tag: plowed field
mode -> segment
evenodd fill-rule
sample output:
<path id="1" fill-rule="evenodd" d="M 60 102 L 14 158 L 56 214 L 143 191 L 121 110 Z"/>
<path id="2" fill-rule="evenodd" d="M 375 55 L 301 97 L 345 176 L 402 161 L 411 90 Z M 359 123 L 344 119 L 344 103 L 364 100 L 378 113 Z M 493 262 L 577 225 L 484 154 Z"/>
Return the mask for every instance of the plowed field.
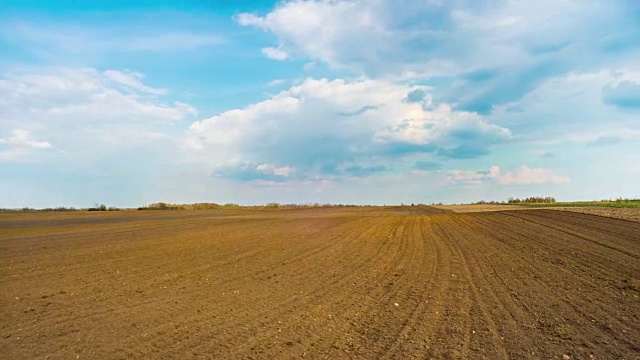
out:
<path id="1" fill-rule="evenodd" d="M 456 214 L 428 207 L 401 207 L 249 211 L 171 211 L 0 215 L 0 357 L 4 359 L 66 359 L 317 358 L 552 359 L 638 359 L 640 351 L 640 223 L 585 214 L 544 210 L 527 210 Z"/>

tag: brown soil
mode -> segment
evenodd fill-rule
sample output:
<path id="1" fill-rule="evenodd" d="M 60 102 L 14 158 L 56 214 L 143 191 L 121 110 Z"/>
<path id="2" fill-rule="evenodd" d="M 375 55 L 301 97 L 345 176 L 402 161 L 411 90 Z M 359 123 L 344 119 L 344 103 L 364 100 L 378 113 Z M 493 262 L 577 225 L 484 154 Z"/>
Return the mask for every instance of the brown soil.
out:
<path id="1" fill-rule="evenodd" d="M 559 207 L 555 210 L 570 211 L 596 215 L 616 218 L 636 221 L 640 221 L 640 208 L 623 208 L 601 207 Z"/>
<path id="2" fill-rule="evenodd" d="M 540 209 L 566 211 L 597 215 L 602 216 L 635 221 L 640 221 L 640 208 L 624 208 L 602 207 L 545 207 Z M 469 205 L 440 205 L 434 206 L 434 208 L 457 213 L 483 212 L 492 211 L 517 210 L 532 210 L 536 208 L 526 206 L 514 205 L 501 205 L 471 204 Z"/>
<path id="3" fill-rule="evenodd" d="M 504 205 L 472 204 L 463 204 L 459 205 L 436 205 L 432 207 L 440 209 L 447 210 L 457 213 L 482 212 L 493 211 L 516 210 L 530 210 L 531 208 L 521 206 L 517 205 Z"/>
<path id="4" fill-rule="evenodd" d="M 640 223 L 577 213 L 546 210 L 464 213 L 458 214 L 427 207 L 311 209 L 276 211 L 201 211 L 50 214 L 0 214 L 0 352 L 2 359 L 67 359 L 316 358 L 551 359 L 637 359 L 640 351 Z"/>

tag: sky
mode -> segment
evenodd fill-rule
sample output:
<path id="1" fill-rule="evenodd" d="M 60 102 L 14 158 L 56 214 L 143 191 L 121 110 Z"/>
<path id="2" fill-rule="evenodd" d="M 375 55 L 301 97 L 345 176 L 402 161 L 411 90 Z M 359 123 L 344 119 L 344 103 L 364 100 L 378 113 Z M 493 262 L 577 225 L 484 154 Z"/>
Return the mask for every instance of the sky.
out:
<path id="1" fill-rule="evenodd" d="M 0 0 L 0 207 L 92 206 L 97 203 L 130 208 L 154 202 L 184 203 L 201 202 L 263 204 L 267 202 L 357 204 L 455 203 L 545 195 L 568 201 L 640 196 L 640 2 L 633 0 L 457 0 L 299 0 L 234 2 L 217 0 L 92 1 Z"/>

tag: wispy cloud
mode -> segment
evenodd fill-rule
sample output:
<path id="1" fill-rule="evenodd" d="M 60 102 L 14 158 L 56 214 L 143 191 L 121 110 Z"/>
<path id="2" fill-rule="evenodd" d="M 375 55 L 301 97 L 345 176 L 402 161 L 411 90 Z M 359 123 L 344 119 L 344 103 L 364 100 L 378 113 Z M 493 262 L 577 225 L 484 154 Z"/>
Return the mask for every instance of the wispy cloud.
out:
<path id="1" fill-rule="evenodd" d="M 620 136 L 616 135 L 603 135 L 596 137 L 594 140 L 589 142 L 588 144 L 592 146 L 605 146 L 618 144 L 622 142 L 623 140 Z"/>
<path id="2" fill-rule="evenodd" d="M 105 78 L 114 82 L 120 84 L 124 85 L 132 89 L 137 90 L 141 92 L 156 95 L 166 95 L 168 91 L 163 88 L 154 88 L 143 84 L 142 82 L 144 75 L 138 72 L 126 71 L 111 70 L 107 70 L 103 72 Z"/>
<path id="3" fill-rule="evenodd" d="M 570 182 L 569 178 L 565 176 L 556 174 L 552 170 L 544 168 L 534 168 L 524 165 L 514 171 L 502 173 L 499 166 L 493 166 L 486 170 L 474 171 L 476 170 L 451 170 L 447 172 L 450 181 L 455 184 L 470 185 L 475 185 L 493 183 L 503 185 L 520 185 L 543 184 L 555 183 L 556 184 L 566 184 Z"/>
<path id="4" fill-rule="evenodd" d="M 20 147 L 37 148 L 41 149 L 46 148 L 51 148 L 52 146 L 49 142 L 45 141 L 37 141 L 32 138 L 30 132 L 26 130 L 20 129 L 15 129 L 9 137 L 5 138 L 0 138 L 0 144 L 5 144 Z"/>
<path id="5" fill-rule="evenodd" d="M 262 53 L 267 57 L 271 59 L 280 61 L 287 60 L 288 56 L 287 52 L 279 48 L 269 47 L 267 47 L 262 49 Z"/>
<path id="6" fill-rule="evenodd" d="M 514 171 L 496 175 L 500 184 L 507 185 L 519 185 L 536 184 L 553 183 L 566 184 L 570 182 L 569 178 L 565 176 L 555 174 L 553 171 L 543 168 L 532 168 L 525 165 Z"/>
<path id="7" fill-rule="evenodd" d="M 634 81 L 626 80 L 614 85 L 608 85 L 603 88 L 603 98 L 606 103 L 622 109 L 640 109 L 640 81 L 636 82 Z"/>
<path id="8" fill-rule="evenodd" d="M 24 161 L 28 159 L 37 152 L 43 149 L 49 149 L 54 146 L 48 141 L 41 141 L 34 139 L 30 131 L 22 129 L 15 129 L 5 138 L 0 138 L 0 161 Z"/>
<path id="9" fill-rule="evenodd" d="M 124 148 L 165 139 L 163 131 L 175 122 L 195 116 L 197 111 L 190 105 L 178 102 L 165 102 L 160 97 L 168 92 L 164 89 L 152 87 L 144 83 L 142 73 L 108 70 L 102 72 L 91 68 L 48 68 L 2 74 L 0 78 L 0 98 L 7 100 L 0 109 L 0 134 L 5 133 L 0 140 L 0 146 L 5 146 L 4 159 L 24 157 L 28 154 L 37 155 L 35 150 L 50 149 L 56 144 L 56 150 L 75 154 L 76 158 L 99 157 L 101 152 L 119 151 Z M 46 133 L 47 142 L 37 138 Z M 83 151 L 90 148 L 91 152 Z"/>
<path id="10" fill-rule="evenodd" d="M 36 24 L 20 20 L 22 21 L 8 21 L 0 26 L 0 38 L 25 48 L 33 48 L 35 52 L 47 49 L 51 51 L 71 53 L 96 52 L 112 52 L 116 53 L 129 52 L 169 52 L 189 50 L 221 45 L 225 42 L 225 38 L 219 34 L 206 32 L 196 32 L 191 30 L 172 28 L 167 29 L 155 24 L 147 28 L 121 26 L 117 27 L 105 25 L 100 27 L 96 27 L 89 23 L 81 23 L 73 24 L 49 22 L 44 22 Z"/>

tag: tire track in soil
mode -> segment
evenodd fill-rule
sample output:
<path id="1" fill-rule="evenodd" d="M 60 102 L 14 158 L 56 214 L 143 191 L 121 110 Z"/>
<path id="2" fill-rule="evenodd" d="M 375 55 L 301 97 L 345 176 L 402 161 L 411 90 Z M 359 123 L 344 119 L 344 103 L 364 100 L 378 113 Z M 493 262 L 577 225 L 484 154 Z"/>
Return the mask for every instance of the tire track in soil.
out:
<path id="1" fill-rule="evenodd" d="M 592 276 L 585 277 L 581 275 L 589 270 L 577 271 L 575 269 L 589 268 L 589 264 L 577 263 L 565 255 L 563 265 L 551 264 L 536 259 L 535 248 L 539 248 L 544 241 L 546 246 L 555 245 L 555 252 L 567 245 L 556 241 L 550 232 L 542 233 L 534 229 L 518 226 L 505 227 L 504 215 L 497 214 L 473 217 L 474 222 L 483 224 L 484 231 L 495 234 L 494 239 L 506 240 L 511 249 L 505 248 L 505 253 L 515 254 L 504 259 L 514 257 L 518 260 L 501 266 L 502 269 L 519 269 L 506 274 L 502 271 L 507 280 L 501 278 L 502 282 L 509 284 L 508 291 L 520 307 L 535 315 L 538 330 L 528 332 L 533 337 L 538 337 L 537 344 L 547 344 L 546 348 L 555 348 L 555 351 L 547 350 L 547 355 L 570 349 L 573 353 L 586 358 L 590 356 L 591 352 L 604 353 L 596 350 L 602 347 L 601 343 L 616 343 L 616 349 L 609 354 L 617 354 L 624 358 L 618 347 L 624 346 L 632 350 L 637 349 L 628 335 L 639 332 L 637 326 L 633 330 L 628 319 L 629 314 L 637 313 L 639 302 L 631 300 L 631 308 L 627 307 L 608 290 L 606 284 L 598 284 Z M 616 327 L 617 331 L 603 331 L 603 327 L 609 329 Z M 533 248 L 527 247 L 529 241 L 534 243 Z M 520 273 L 519 279 L 512 276 Z M 612 309 L 613 304 L 617 305 L 618 309 Z M 530 232 L 523 234 L 519 233 L 526 230 Z M 585 296 L 586 291 L 593 295 Z M 490 222 L 482 221 L 491 218 Z M 580 254 L 579 259 L 586 257 Z M 510 298 L 503 295 L 502 299 Z M 519 265 L 526 264 L 526 268 Z M 599 301 L 592 301 L 592 297 Z"/>
<path id="2" fill-rule="evenodd" d="M 454 226 L 464 233 L 459 236 L 461 246 L 466 256 L 470 262 L 475 264 L 470 282 L 477 294 L 476 301 L 484 306 L 485 311 L 491 313 L 488 327 L 484 330 L 490 333 L 494 343 L 500 343 L 502 348 L 507 354 L 506 358 L 537 358 L 541 356 L 539 348 L 548 340 L 532 330 L 532 324 L 536 324 L 536 319 L 530 308 L 516 299 L 518 288 L 514 284 L 520 283 L 520 279 L 514 276 L 515 265 L 525 260 L 516 254 L 511 248 L 503 246 L 492 237 L 484 235 L 478 231 L 480 229 L 469 217 L 461 216 L 455 218 Z M 492 358 L 496 355 L 489 356 L 483 355 L 483 358 Z M 477 332 L 482 334 L 482 328 Z"/>
<path id="3" fill-rule="evenodd" d="M 402 230 L 402 223 L 398 221 L 391 222 L 378 220 L 375 224 L 371 226 L 370 231 L 364 233 L 354 241 L 349 242 L 345 247 L 341 254 L 346 257 L 339 262 L 336 272 L 350 274 L 346 277 L 331 281 L 331 286 L 323 286 L 323 293 L 316 297 L 309 303 L 318 304 L 320 311 L 316 310 L 319 314 L 310 313 L 309 308 L 303 309 L 296 315 L 305 318 L 317 316 L 313 325 L 315 329 L 337 327 L 336 321 L 340 321 L 348 316 L 344 314 L 344 309 L 349 309 L 349 305 L 354 306 L 351 294 L 355 293 L 353 288 L 371 283 L 362 272 L 367 268 L 375 268 L 376 264 L 384 261 L 384 256 L 391 254 L 382 250 L 389 245 L 389 239 Z M 273 331 L 262 334 L 258 337 L 254 337 L 250 343 L 244 348 L 250 348 L 266 338 L 273 338 L 283 329 L 274 329 Z M 315 342 L 323 342 L 314 332 L 318 330 L 310 331 L 303 325 L 301 329 L 296 326 L 296 331 L 305 331 L 310 334 Z M 324 345 L 328 347 L 339 348 L 340 344 L 331 342 Z M 381 243 L 376 245 L 376 240 L 382 239 Z M 342 269 L 343 265 L 349 268 Z M 361 249 L 366 244 L 365 250 Z M 388 231 L 390 235 L 386 235 Z"/>
<path id="4" fill-rule="evenodd" d="M 0 230 L 0 283 L 5 291 L 0 297 L 0 352 L 9 359 L 52 358 L 201 358 L 485 358 L 559 358 L 566 352 L 576 359 L 601 358 L 634 359 L 640 351 L 640 302 L 633 281 L 640 279 L 640 224 L 586 215 L 542 210 L 463 214 L 440 214 L 427 208 L 392 207 L 270 212 L 238 211 L 231 217 L 212 214 L 175 213 L 163 220 L 159 214 L 135 214 L 138 218 L 111 219 L 102 225 L 99 214 L 88 220 L 72 214 L 49 222 L 45 214 L 36 221 L 50 227 L 40 228 L 19 217 L 23 230 Z M 4 217 L 2 225 L 12 226 Z"/>
<path id="5" fill-rule="evenodd" d="M 449 245 L 455 248 L 455 252 L 462 260 L 462 268 L 467 285 L 471 291 L 471 300 L 470 317 L 471 321 L 470 334 L 468 330 L 469 344 L 467 353 L 463 353 L 463 357 L 490 359 L 510 359 L 514 354 L 509 354 L 506 348 L 495 321 L 505 315 L 511 317 L 511 314 L 498 307 L 500 316 L 490 315 L 490 309 L 495 309 L 496 305 L 500 305 L 491 292 L 481 297 L 478 283 L 487 288 L 491 287 L 482 273 L 483 264 L 479 263 L 473 252 L 469 252 L 464 249 L 462 240 L 468 237 L 469 233 L 456 234 L 455 239 L 450 229 L 455 229 L 460 232 L 468 229 L 468 224 L 461 224 L 454 221 L 461 219 L 457 217 L 449 217 L 446 222 L 440 222 L 441 232 Z"/>
<path id="6" fill-rule="evenodd" d="M 435 239 L 445 245 L 450 253 L 451 269 L 451 274 L 443 274 L 448 280 L 449 285 L 445 302 L 449 304 L 456 304 L 456 307 L 445 307 L 443 316 L 434 333 L 434 349 L 430 356 L 437 359 L 442 358 L 467 358 L 470 354 L 471 330 L 470 315 L 472 303 L 472 295 L 468 283 L 464 260 L 455 244 L 455 240 L 448 232 L 446 225 L 448 221 L 448 217 L 441 217 L 435 225 Z"/>
<path id="7" fill-rule="evenodd" d="M 86 318 L 89 313 L 81 312 L 77 313 L 71 308 L 68 315 L 64 317 L 65 321 L 69 323 L 75 323 Z M 113 312 L 114 310 L 110 308 L 106 308 L 99 311 L 96 311 L 90 308 L 86 308 L 90 313 L 92 317 Z M 78 257 L 71 255 L 72 263 L 81 263 L 84 256 Z M 81 270 L 87 277 L 94 277 L 96 272 L 87 271 L 83 268 Z M 175 231 L 167 232 L 163 231 L 156 235 L 159 236 L 168 236 L 176 233 Z M 66 322 L 59 322 L 60 319 L 52 319 L 57 326 L 64 326 Z M 41 326 L 47 327 L 47 322 L 43 319 L 38 319 Z M 152 247 L 152 245 L 147 245 L 134 250 L 146 250 Z M 94 263 L 90 262 L 86 264 L 88 269 L 94 269 L 95 267 Z M 161 242 L 158 242 L 159 247 L 165 244 Z M 163 227 L 158 230 L 164 230 L 169 227 Z M 73 293 L 74 290 L 69 290 L 68 293 Z M 129 305 L 127 311 L 131 310 Z M 175 249 L 175 239 L 173 246 Z M 165 258 L 165 260 L 170 260 L 170 258 Z M 121 256 L 118 261 L 122 260 Z M 101 256 L 104 254 L 98 254 Z"/>
<path id="8" fill-rule="evenodd" d="M 289 312 L 293 308 L 301 306 L 301 300 L 306 303 L 307 299 L 316 299 L 321 298 L 326 293 L 339 289 L 339 283 L 348 281 L 348 277 L 342 278 L 332 278 L 318 284 L 310 289 L 305 289 L 305 298 L 295 297 L 291 298 L 287 291 L 276 294 L 280 300 L 273 299 L 274 291 L 269 289 L 265 290 L 264 296 L 253 300 L 260 303 L 269 303 L 268 308 L 264 314 L 257 314 L 248 312 L 244 314 L 235 313 L 231 320 L 217 325 L 217 327 L 234 327 L 240 324 L 249 322 L 250 319 L 260 318 L 260 320 L 254 320 L 252 327 L 263 328 L 267 328 L 269 324 L 277 323 L 276 318 L 282 317 L 284 313 Z M 319 252 L 316 248 L 311 255 L 317 257 L 341 244 L 339 241 L 328 241 Z M 302 267 L 304 268 L 297 268 L 296 272 L 300 274 L 314 274 L 321 273 L 318 269 Z M 369 228 L 373 223 L 374 219 L 366 219 L 366 223 L 362 223 L 361 219 L 355 221 L 360 224 L 352 225 L 358 228 Z M 354 233 L 345 238 L 348 244 L 366 235 L 367 231 L 360 234 Z M 235 339 L 236 335 L 231 338 L 226 338 L 226 334 L 219 334 L 218 343 L 233 343 Z M 178 351 L 184 347 L 188 347 L 188 343 L 182 342 L 180 346 L 172 349 L 172 353 Z M 194 316 L 183 321 L 189 323 L 198 321 L 198 316 Z M 302 280 L 307 283 L 313 284 L 315 280 L 306 278 Z M 318 266 L 317 262 L 310 261 L 311 266 Z M 263 331 L 262 336 L 274 335 Z M 295 267 L 296 263 L 290 263 L 288 267 Z M 236 351 L 242 351 L 240 346 Z M 250 341 L 245 338 L 244 342 Z"/>
<path id="9" fill-rule="evenodd" d="M 500 339 L 510 358 L 552 358 L 563 352 L 563 348 L 552 351 L 548 349 L 549 338 L 537 330 L 539 312 L 532 308 L 531 301 L 540 291 L 536 291 L 536 280 L 539 276 L 531 276 L 532 271 L 531 265 L 524 253 L 505 246 L 495 239 L 510 236 L 508 232 L 501 235 L 488 237 L 482 234 L 487 230 L 477 226 L 477 217 L 460 217 L 454 219 L 459 223 L 457 228 L 463 231 L 469 230 L 469 236 L 460 236 L 461 243 L 465 245 L 467 256 L 480 261 L 477 263 L 474 281 L 483 281 L 479 278 L 479 274 L 491 274 L 495 281 L 487 281 L 483 300 L 492 306 L 488 308 L 493 312 L 492 317 L 498 325 Z M 551 293 L 558 292 L 542 283 L 543 288 Z M 513 238 L 511 242 L 522 242 L 521 238 Z M 498 227 L 493 222 L 488 229 Z M 485 272 L 485 268 L 490 268 L 491 272 Z"/>
<path id="10" fill-rule="evenodd" d="M 415 217 L 405 217 L 401 233 L 391 236 L 398 241 L 398 246 L 404 251 L 396 251 L 395 256 L 390 259 L 390 264 L 383 273 L 383 284 L 384 291 L 373 300 L 370 305 L 378 319 L 383 319 L 387 326 L 384 332 L 375 332 L 364 340 L 369 343 L 369 347 L 377 348 L 382 355 L 390 353 L 403 340 L 407 340 L 407 333 L 411 330 L 412 318 L 416 315 L 421 303 L 420 294 L 416 293 L 415 288 L 423 282 L 422 278 L 424 257 L 424 246 L 423 242 L 415 239 L 416 234 L 419 234 L 419 224 Z M 393 327 L 388 326 L 388 318 L 398 318 L 397 326 Z M 367 320 L 366 324 L 376 326 Z M 384 328 L 382 323 L 380 328 Z"/>
<path id="11" fill-rule="evenodd" d="M 519 216 L 519 214 L 507 213 L 504 214 L 533 223 L 540 226 L 553 229 L 566 234 L 594 244 L 600 246 L 617 251 L 632 258 L 633 262 L 640 260 L 640 256 L 637 252 L 626 250 L 639 238 L 622 233 L 622 237 L 627 237 L 627 239 L 613 238 L 610 236 L 615 227 L 609 229 L 609 231 L 604 231 L 597 227 L 593 226 L 596 222 L 584 223 L 579 225 L 571 223 L 565 220 L 565 222 L 557 222 L 552 216 L 539 216 L 547 213 L 537 214 L 525 214 L 525 216 Z M 628 225 L 632 228 L 638 226 L 633 223 L 624 222 L 623 224 Z M 590 229 L 588 234 L 584 232 L 585 227 Z M 567 216 L 568 219 L 575 219 L 575 217 Z M 606 239 L 600 240 L 598 238 L 606 237 Z M 614 243 L 621 242 L 620 245 Z M 621 236 L 620 233 L 615 235 Z"/>
<path id="12" fill-rule="evenodd" d="M 76 321 L 83 318 L 87 315 L 82 314 L 84 315 L 79 315 L 74 318 L 74 316 L 69 317 L 69 316 L 62 317 L 68 319 L 68 322 L 78 322 Z M 102 313 L 107 313 L 112 312 L 111 308 L 107 308 L 103 310 Z M 128 309 L 125 311 L 129 311 L 131 310 L 124 306 L 121 308 L 126 309 Z M 59 324 L 53 324 L 58 326 L 61 324 L 57 323 Z M 89 311 L 91 311 L 90 308 Z"/>
<path id="13" fill-rule="evenodd" d="M 422 246 L 427 247 L 427 252 L 424 254 L 423 261 L 418 264 L 421 270 L 417 275 L 417 279 L 422 279 L 424 283 L 422 284 L 417 280 L 412 286 L 419 292 L 414 300 L 417 302 L 416 306 L 411 310 L 410 315 L 404 322 L 404 326 L 393 342 L 387 346 L 385 353 L 380 357 L 385 359 L 394 358 L 403 358 L 416 351 L 420 351 L 425 346 L 424 341 L 432 336 L 433 322 L 424 316 L 429 311 L 440 314 L 442 307 L 436 308 L 435 304 L 442 304 L 442 297 L 437 297 L 434 305 L 434 298 L 433 293 L 442 294 L 435 289 L 434 283 L 437 277 L 438 271 L 440 269 L 439 262 L 442 255 L 439 255 L 439 250 L 431 237 L 432 229 L 432 225 L 427 217 L 419 217 L 413 221 L 419 226 L 418 233 L 421 239 L 417 240 Z M 430 309 L 427 305 L 429 300 L 425 299 L 427 295 L 432 302 Z"/>
<path id="14" fill-rule="evenodd" d="M 233 324 L 228 322 L 222 323 L 217 323 L 217 327 L 225 326 L 230 327 L 234 326 L 236 322 L 242 322 L 244 318 L 241 316 L 234 313 L 234 316 L 227 316 L 230 320 L 234 320 Z M 193 315 L 192 317 L 186 318 L 180 321 L 184 323 L 190 323 L 195 322 L 199 319 L 197 315 Z M 237 279 L 242 277 L 243 270 L 234 269 L 234 275 Z M 283 266 L 279 262 L 277 265 L 272 267 L 274 271 Z M 285 303 L 277 304 L 278 308 L 286 308 Z M 228 295 L 232 293 L 231 291 L 228 291 Z M 223 320 L 226 317 L 222 316 Z M 220 285 L 219 282 L 216 287 Z M 333 244 L 330 241 L 329 244 Z M 217 314 L 220 315 L 225 315 L 223 314 Z M 228 281 L 223 282 L 227 283 Z"/>

